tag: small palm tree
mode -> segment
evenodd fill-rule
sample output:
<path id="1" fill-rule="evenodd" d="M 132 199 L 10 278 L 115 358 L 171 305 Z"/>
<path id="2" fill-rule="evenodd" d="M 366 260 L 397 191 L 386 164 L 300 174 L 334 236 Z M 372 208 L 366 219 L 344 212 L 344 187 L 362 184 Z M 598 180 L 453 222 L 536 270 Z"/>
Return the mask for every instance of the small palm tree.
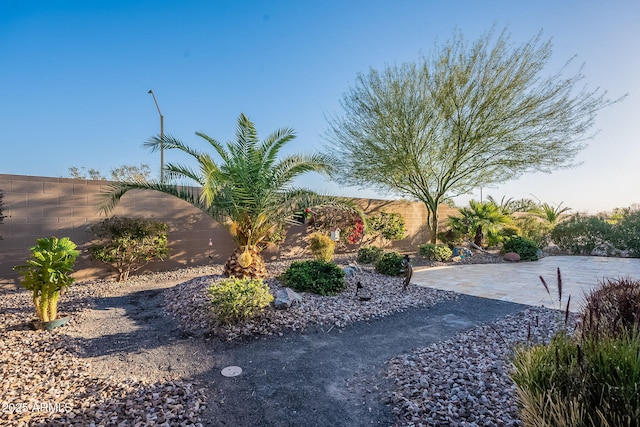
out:
<path id="1" fill-rule="evenodd" d="M 294 130 L 288 128 L 277 130 L 260 143 L 254 124 L 242 113 L 238 120 L 235 140 L 224 145 L 200 131 L 195 134 L 207 142 L 219 159 L 218 163 L 207 153 L 198 151 L 171 137 L 154 137 L 144 145 L 156 151 L 162 146 L 166 149 L 177 149 L 193 157 L 197 163 L 197 169 L 171 163 L 166 166 L 169 182 L 176 182 L 180 177 L 195 181 L 200 187 L 199 192 L 190 187 L 158 182 L 113 183 L 101 207 L 104 212 L 110 212 L 126 192 L 135 189 L 150 189 L 173 195 L 192 204 L 225 226 L 233 237 L 237 247 L 225 264 L 225 275 L 240 277 L 262 277 L 266 275 L 266 270 L 260 254 L 264 244 L 272 240 L 283 230 L 285 221 L 303 206 L 336 205 L 346 209 L 356 209 L 342 198 L 329 198 L 304 189 L 293 188 L 292 183 L 295 178 L 307 172 L 327 173 L 331 166 L 331 159 L 324 155 L 291 155 L 278 160 L 278 155 L 283 146 L 295 138 Z"/>
<path id="2" fill-rule="evenodd" d="M 473 243 L 481 247 L 486 233 L 497 233 L 501 226 L 509 222 L 510 220 L 509 216 L 504 213 L 496 203 L 492 202 L 480 202 L 473 200 L 469 200 L 469 207 L 459 209 L 460 217 L 449 217 L 449 224 L 451 228 L 464 234 L 470 237 L 473 236 Z"/>
<path id="3" fill-rule="evenodd" d="M 568 207 L 562 207 L 563 202 L 555 206 L 546 203 L 541 204 L 539 209 L 535 210 L 534 213 L 539 217 L 546 221 L 549 225 L 553 226 L 557 224 L 565 213 L 569 212 L 572 209 Z"/>
<path id="4" fill-rule="evenodd" d="M 494 198 L 490 194 L 487 198 L 490 203 L 494 203 L 499 208 L 502 213 L 506 215 L 511 216 L 515 213 L 524 212 L 530 212 L 534 210 L 537 206 L 536 202 L 530 199 L 525 198 L 516 200 L 512 198 L 507 198 L 504 195 L 499 202 Z"/>

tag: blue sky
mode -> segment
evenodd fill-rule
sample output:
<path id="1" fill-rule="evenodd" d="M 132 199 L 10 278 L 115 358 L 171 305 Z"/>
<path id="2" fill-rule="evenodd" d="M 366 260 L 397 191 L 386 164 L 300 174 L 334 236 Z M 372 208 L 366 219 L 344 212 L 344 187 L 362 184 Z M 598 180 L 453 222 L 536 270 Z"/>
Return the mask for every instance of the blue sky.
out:
<path id="1" fill-rule="evenodd" d="M 554 52 L 548 72 L 554 72 L 574 55 L 584 66 L 585 81 L 591 88 L 602 87 L 614 98 L 628 93 L 626 100 L 601 112 L 595 125 L 599 132 L 577 159 L 582 166 L 549 174 L 532 174 L 515 181 L 482 190 L 484 195 L 537 198 L 547 203 L 561 203 L 578 211 L 596 212 L 639 202 L 640 116 L 640 1 L 576 1 L 407 1 L 344 1 L 64 0 L 0 0 L 0 173 L 64 177 L 71 166 L 100 169 L 106 176 L 116 166 L 149 164 L 156 174 L 160 156 L 143 148 L 141 143 L 159 132 L 159 116 L 148 89 L 153 89 L 165 119 L 165 131 L 196 147 L 206 147 L 193 133 L 200 130 L 224 142 L 233 138 L 237 116 L 243 111 L 256 125 L 261 137 L 280 127 L 295 128 L 298 138 L 286 148 L 291 152 L 321 150 L 327 115 L 340 112 L 339 99 L 360 72 L 417 59 L 421 53 L 428 54 L 436 41 L 445 42 L 456 29 L 472 40 L 493 26 L 508 27 L 514 43 L 523 43 L 542 30 L 544 37 L 553 39 Z M 321 192 L 354 196 L 385 197 L 366 190 L 344 188 L 311 175 L 300 183 Z M 170 150 L 164 154 L 167 161 L 183 161 Z M 461 206 L 469 197 L 455 200 Z"/>

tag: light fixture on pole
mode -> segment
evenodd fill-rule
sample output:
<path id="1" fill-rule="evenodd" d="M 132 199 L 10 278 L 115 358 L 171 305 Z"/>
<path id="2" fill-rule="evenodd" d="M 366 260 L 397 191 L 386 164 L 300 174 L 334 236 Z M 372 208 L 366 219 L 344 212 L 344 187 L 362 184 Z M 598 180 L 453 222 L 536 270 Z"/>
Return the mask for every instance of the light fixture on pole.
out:
<path id="1" fill-rule="evenodd" d="M 147 92 L 152 95 L 160 117 L 160 141 L 161 139 L 160 148 L 160 155 L 161 159 L 160 168 L 160 181 L 162 185 L 164 182 L 164 117 L 161 112 L 154 93 L 152 89 Z"/>

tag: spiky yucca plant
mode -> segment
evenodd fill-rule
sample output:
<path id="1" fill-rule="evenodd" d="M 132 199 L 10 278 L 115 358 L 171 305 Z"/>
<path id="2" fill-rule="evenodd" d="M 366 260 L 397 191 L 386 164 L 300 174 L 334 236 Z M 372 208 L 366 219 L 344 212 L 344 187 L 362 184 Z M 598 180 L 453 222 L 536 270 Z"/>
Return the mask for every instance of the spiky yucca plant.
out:
<path id="1" fill-rule="evenodd" d="M 144 145 L 156 151 L 162 146 L 166 149 L 175 149 L 190 155 L 196 162 L 197 168 L 170 163 L 166 166 L 169 182 L 184 178 L 195 181 L 200 187 L 199 192 L 190 187 L 158 182 L 113 183 L 101 207 L 106 212 L 112 210 L 123 195 L 129 190 L 138 189 L 156 190 L 183 199 L 201 210 L 225 226 L 236 241 L 237 248 L 225 263 L 225 272 L 228 276 L 257 278 L 265 276 L 266 272 L 260 253 L 261 245 L 271 240 L 282 231 L 285 220 L 293 215 L 302 206 L 315 206 L 325 204 L 336 204 L 351 209 L 342 199 L 324 197 L 308 190 L 291 187 L 294 179 L 307 172 L 327 173 L 330 169 L 331 159 L 327 156 L 318 154 L 306 155 L 294 154 L 279 159 L 279 153 L 283 146 L 295 138 L 294 130 L 288 128 L 277 130 L 260 143 L 254 124 L 242 113 L 238 120 L 235 140 L 224 145 L 213 138 L 201 132 L 195 134 L 207 142 L 217 156 L 197 150 L 170 136 L 154 137 Z"/>

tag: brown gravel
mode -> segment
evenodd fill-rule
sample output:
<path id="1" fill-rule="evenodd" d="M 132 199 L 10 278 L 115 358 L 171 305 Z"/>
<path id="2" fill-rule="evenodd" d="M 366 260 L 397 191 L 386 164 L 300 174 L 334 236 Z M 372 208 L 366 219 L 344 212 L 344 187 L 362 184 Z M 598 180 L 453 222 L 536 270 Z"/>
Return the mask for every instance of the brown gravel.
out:
<path id="1" fill-rule="evenodd" d="M 60 312 L 73 316 L 68 325 L 50 332 L 31 330 L 28 325 L 33 318 L 33 309 L 29 293 L 25 291 L 7 291 L 0 300 L 0 362 L 2 406 L 0 425 L 148 426 L 155 425 L 181 426 L 202 425 L 201 415 L 206 401 L 205 390 L 182 380 L 193 366 L 203 362 L 201 355 L 172 355 L 171 343 L 162 341 L 162 335 L 147 337 L 150 331 L 134 332 L 141 327 L 130 318 L 144 319 L 145 309 L 146 291 L 164 297 L 164 311 L 152 312 L 148 324 L 172 325 L 170 318 L 176 318 L 187 333 L 202 345 L 215 336 L 230 340 L 244 337 L 280 334 L 285 330 L 300 330 L 313 323 L 328 328 L 340 328 L 350 323 L 382 316 L 413 306 L 428 306 L 444 299 L 455 298 L 454 294 L 414 286 L 406 293 L 400 293 L 401 279 L 378 275 L 365 269 L 358 276 L 372 296 L 370 303 L 363 305 L 354 299 L 355 288 L 353 280 L 341 295 L 326 298 L 304 293 L 302 306 L 286 311 L 269 308 L 264 315 L 242 326 L 219 327 L 209 312 L 206 288 L 211 282 L 221 278 L 221 266 L 205 266 L 133 277 L 125 283 L 101 280 L 74 284 L 61 298 Z M 131 334 L 136 339 L 158 340 L 151 349 L 146 349 L 147 342 L 137 343 L 137 352 L 110 351 L 110 347 L 120 345 L 117 334 Z M 100 301 L 114 301 L 124 297 L 127 304 L 142 304 L 141 313 L 125 315 L 117 306 L 95 308 Z M 283 271 L 291 260 L 268 264 L 272 278 Z M 483 254 L 460 262 L 500 262 L 502 260 Z M 414 266 L 439 264 L 427 262 L 418 257 L 414 261 Z M 274 279 L 268 279 L 269 284 L 274 292 L 281 285 Z M 354 258 L 342 255 L 337 261 L 345 265 Z M 164 366 L 160 360 L 170 360 L 174 365 Z M 110 326 L 96 326 L 106 319 Z M 141 298 L 131 299 L 138 292 Z"/>

